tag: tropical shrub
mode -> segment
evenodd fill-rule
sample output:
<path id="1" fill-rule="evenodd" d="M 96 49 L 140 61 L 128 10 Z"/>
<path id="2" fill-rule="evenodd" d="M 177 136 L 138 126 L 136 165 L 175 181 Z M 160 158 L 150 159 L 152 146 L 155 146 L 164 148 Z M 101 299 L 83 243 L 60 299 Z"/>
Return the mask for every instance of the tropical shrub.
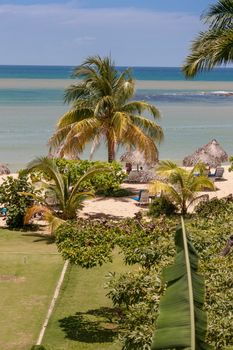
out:
<path id="1" fill-rule="evenodd" d="M 123 276 L 113 276 L 115 281 L 109 284 L 110 290 L 109 294 L 114 304 L 121 310 L 123 315 L 119 320 L 123 345 L 124 350 L 150 349 L 154 323 L 158 315 L 158 308 L 160 297 L 163 293 L 163 288 L 159 289 L 157 294 L 154 290 L 150 296 L 150 292 L 155 286 L 155 282 L 150 284 L 150 276 L 156 277 L 158 285 L 163 285 L 160 279 L 162 269 L 173 261 L 175 254 L 174 237 L 173 233 L 178 218 L 169 219 L 159 218 L 149 222 L 133 220 L 128 220 L 120 225 L 120 236 L 118 232 L 117 240 L 123 254 L 124 261 L 128 264 L 135 266 L 139 265 L 139 270 Z M 218 217 L 216 212 L 216 216 L 209 219 L 198 217 L 186 221 L 187 230 L 200 258 L 200 273 L 204 276 L 206 283 L 206 298 L 204 307 L 208 314 L 208 325 L 207 342 L 219 350 L 233 345 L 232 335 L 233 329 L 233 317 L 231 304 L 233 299 L 233 288 L 231 276 L 232 272 L 232 259 L 233 249 L 224 259 L 221 255 L 228 239 L 231 235 L 233 222 L 232 215 Z M 140 271 L 144 270 L 146 281 L 137 277 Z M 154 302 L 153 308 L 150 301 Z"/>
<path id="2" fill-rule="evenodd" d="M 121 185 L 127 176 L 127 174 L 123 171 L 121 163 L 115 161 L 111 163 L 98 161 L 78 160 L 67 160 L 63 158 L 57 158 L 53 160 L 57 166 L 60 173 L 65 177 L 67 177 L 69 173 L 70 181 L 71 185 L 74 185 L 80 177 L 84 175 L 90 168 L 96 167 L 105 168 L 107 167 L 112 171 L 107 174 L 105 173 L 101 173 L 95 174 L 92 178 L 88 180 L 83 182 L 81 189 L 92 190 L 96 192 L 101 194 L 110 196 L 115 194 L 119 190 Z M 50 175 L 44 171 L 43 175 L 48 180 L 51 179 Z M 38 170 L 33 172 L 34 178 L 36 174 L 42 175 Z"/>
<path id="3" fill-rule="evenodd" d="M 160 215 L 164 215 L 169 216 L 173 215 L 176 213 L 177 209 L 174 203 L 172 203 L 166 196 L 162 196 L 158 198 L 155 198 L 153 201 L 149 206 L 149 210 L 148 215 L 154 217 L 159 217 Z"/>
<path id="4" fill-rule="evenodd" d="M 229 172 L 233 171 L 233 156 L 231 156 L 230 155 L 229 160 L 231 163 L 231 164 L 228 170 Z"/>
<path id="5" fill-rule="evenodd" d="M 65 260 L 69 260 L 71 264 L 79 265 L 84 268 L 91 268 L 98 265 L 102 265 L 104 263 L 112 260 L 112 251 L 114 247 L 114 231 L 111 227 L 103 229 L 103 225 L 96 221 L 80 220 L 76 222 L 67 222 L 60 226 L 56 231 L 56 243 L 59 251 Z"/>
<path id="6" fill-rule="evenodd" d="M 7 208 L 7 217 L 6 221 L 7 225 L 11 228 L 20 228 L 24 226 L 24 217 L 26 212 L 28 208 L 32 206 L 33 202 L 32 197 L 25 197 L 19 194 L 22 192 L 27 192 L 36 193 L 32 185 L 28 180 L 28 177 L 25 175 L 19 174 L 19 177 L 15 179 L 11 176 L 8 176 L 0 186 L 0 203 Z"/>
<path id="7" fill-rule="evenodd" d="M 126 264 L 130 266 L 130 272 L 119 275 L 111 273 L 106 284 L 108 295 L 117 309 L 120 338 L 122 343 L 122 350 L 150 350 L 152 336 L 158 315 L 160 297 L 164 294 L 164 284 L 161 278 L 162 269 L 174 261 L 175 253 L 174 234 L 175 228 L 180 219 L 176 216 L 169 218 L 163 216 L 148 222 L 138 216 L 118 223 L 107 221 L 103 222 L 87 221 L 81 221 L 77 223 L 68 223 L 58 229 L 56 234 L 58 248 L 65 259 L 70 259 L 71 263 L 87 268 L 98 265 L 111 260 L 112 247 L 117 246 Z M 232 261 L 233 247 L 228 254 L 223 258 L 222 253 L 232 232 L 233 221 L 232 214 L 220 215 L 216 214 L 208 218 L 196 215 L 186 222 L 187 231 L 195 249 L 200 257 L 199 270 L 206 282 L 206 296 L 204 308 L 208 314 L 208 324 L 207 343 L 211 344 L 217 350 L 233 347 L 233 319 L 232 306 L 233 294 L 232 269 Z"/>
<path id="8" fill-rule="evenodd" d="M 228 197 L 222 198 L 220 199 L 216 197 L 206 202 L 201 202 L 195 207 L 195 211 L 198 215 L 200 217 L 204 217 L 202 218 L 208 217 L 212 217 L 218 215 L 218 216 L 222 215 L 226 215 L 233 214 L 233 197 L 229 196 Z"/>

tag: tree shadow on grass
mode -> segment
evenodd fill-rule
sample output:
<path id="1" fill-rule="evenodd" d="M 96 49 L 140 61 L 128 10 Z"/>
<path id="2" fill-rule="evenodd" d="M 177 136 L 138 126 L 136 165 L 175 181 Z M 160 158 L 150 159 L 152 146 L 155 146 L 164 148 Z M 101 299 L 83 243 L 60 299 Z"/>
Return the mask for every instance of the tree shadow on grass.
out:
<path id="1" fill-rule="evenodd" d="M 44 241 L 47 244 L 54 244 L 55 242 L 55 237 L 51 235 L 40 233 L 26 233 L 28 234 L 23 234 L 23 236 L 29 236 L 37 238 L 32 242 L 40 242 Z"/>
<path id="2" fill-rule="evenodd" d="M 60 320 L 59 321 L 60 326 L 66 334 L 66 338 L 77 341 L 81 342 L 90 343 L 113 342 L 118 333 L 117 326 L 114 320 L 117 316 L 117 309 L 110 308 L 104 307 L 94 310 L 90 310 L 86 312 L 77 312 L 75 315 L 66 317 Z"/>

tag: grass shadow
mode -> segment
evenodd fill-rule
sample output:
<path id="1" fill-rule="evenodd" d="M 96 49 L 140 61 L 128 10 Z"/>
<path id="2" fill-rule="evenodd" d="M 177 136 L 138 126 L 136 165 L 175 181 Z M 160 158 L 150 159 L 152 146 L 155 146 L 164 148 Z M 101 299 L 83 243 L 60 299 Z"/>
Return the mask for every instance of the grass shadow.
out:
<path id="1" fill-rule="evenodd" d="M 64 319 L 59 320 L 60 327 L 66 334 L 66 338 L 77 341 L 81 342 L 90 343 L 106 343 L 113 342 L 116 337 L 118 333 L 117 326 L 114 320 L 117 316 L 117 309 L 110 308 L 106 307 L 104 307 L 94 310 L 89 310 L 86 312 L 78 312 L 74 315 L 63 318 Z"/>
<path id="2" fill-rule="evenodd" d="M 55 242 L 55 237 L 51 235 L 39 233 L 25 233 L 21 235 L 25 236 L 29 237 L 27 236 L 38 238 L 33 241 L 34 242 L 46 242 L 46 244 L 54 244 Z"/>

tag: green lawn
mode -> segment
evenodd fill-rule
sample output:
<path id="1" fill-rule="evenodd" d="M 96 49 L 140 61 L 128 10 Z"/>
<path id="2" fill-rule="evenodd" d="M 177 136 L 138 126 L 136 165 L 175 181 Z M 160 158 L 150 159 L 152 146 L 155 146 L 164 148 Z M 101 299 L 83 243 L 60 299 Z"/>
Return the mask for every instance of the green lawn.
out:
<path id="1" fill-rule="evenodd" d="M 121 347 L 117 339 L 117 332 L 114 324 L 111 319 L 113 312 L 111 302 L 106 296 L 106 289 L 103 288 L 106 281 L 106 275 L 111 271 L 124 272 L 126 269 L 120 258 L 116 253 L 112 264 L 105 264 L 101 267 L 85 270 L 74 266 L 70 267 L 65 279 L 62 290 L 46 332 L 43 344 L 49 350 L 108 350 L 120 350 Z"/>
<path id="2" fill-rule="evenodd" d="M 5 350 L 29 350 L 37 338 L 42 324 L 46 315 L 53 293 L 63 265 L 63 261 L 57 252 L 55 244 L 48 244 L 47 241 L 33 233 L 26 233 L 14 231 L 9 231 L 4 229 L 0 229 L 0 308 L 1 312 L 0 321 L 0 349 Z"/>

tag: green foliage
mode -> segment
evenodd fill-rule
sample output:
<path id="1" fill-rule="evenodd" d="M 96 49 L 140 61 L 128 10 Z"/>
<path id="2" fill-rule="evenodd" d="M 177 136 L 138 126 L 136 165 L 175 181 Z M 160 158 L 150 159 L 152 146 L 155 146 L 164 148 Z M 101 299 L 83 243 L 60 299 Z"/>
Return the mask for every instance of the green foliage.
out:
<path id="1" fill-rule="evenodd" d="M 31 350 L 46 350 L 46 348 L 42 345 L 36 345 L 32 346 Z"/>
<path id="2" fill-rule="evenodd" d="M 135 271 L 119 277 L 113 275 L 109 283 L 109 294 L 114 304 L 122 311 L 122 316 L 119 320 L 121 332 L 121 338 L 124 350 L 150 349 L 154 325 L 158 315 L 158 306 L 160 297 L 163 293 L 163 285 L 160 280 L 161 270 L 173 261 L 175 254 L 173 234 L 177 221 L 177 217 L 170 219 L 165 218 L 153 219 L 152 223 L 136 219 L 129 219 L 119 224 L 115 229 L 117 233 L 117 243 L 122 251 L 124 260 L 127 264 L 134 265 Z M 208 327 L 207 342 L 217 350 L 221 350 L 233 345 L 232 335 L 233 331 L 233 315 L 232 311 L 233 287 L 231 276 L 232 272 L 232 258 L 233 250 L 224 259 L 221 254 L 232 231 L 233 221 L 232 214 L 215 215 L 209 218 L 203 218 L 197 215 L 186 221 L 186 226 L 194 246 L 200 257 L 200 264 L 199 271 L 204 276 L 206 283 L 206 299 L 204 307 L 208 314 Z M 146 274 L 143 280 L 142 274 Z M 153 308 L 151 303 L 153 299 Z"/>
<path id="3" fill-rule="evenodd" d="M 56 238 L 56 243 L 59 251 L 65 260 L 69 260 L 71 264 L 79 265 L 84 268 L 91 268 L 98 265 L 101 265 L 106 262 L 111 261 L 112 257 L 112 251 L 114 247 L 114 230 L 110 228 L 105 227 L 100 223 L 96 221 L 80 220 L 76 222 L 67 222 L 59 227 L 55 232 Z"/>
<path id="4" fill-rule="evenodd" d="M 175 237 L 176 249 L 176 254 L 174 264 L 163 270 L 163 279 L 167 286 L 166 290 L 160 301 L 160 306 L 158 319 L 151 349 L 155 350 L 188 348 L 193 350 L 198 349 L 202 350 L 207 349 L 213 349 L 205 341 L 207 326 L 207 319 L 206 314 L 203 310 L 204 298 L 205 292 L 204 279 L 198 273 L 198 255 L 186 233 L 184 223 L 182 217 L 182 227 L 177 228 Z"/>
<path id="5" fill-rule="evenodd" d="M 163 217 L 150 222 L 144 222 L 140 220 L 132 220 L 130 219 L 122 222 L 118 227 L 119 232 L 117 236 L 117 242 L 124 256 L 125 263 L 129 265 L 138 264 L 147 269 L 149 269 L 155 265 L 162 261 L 167 261 L 174 253 L 174 244 L 170 243 L 170 250 L 168 250 L 168 243 L 170 235 L 176 224 L 176 222 Z"/>
<path id="6" fill-rule="evenodd" d="M 28 176 L 20 174 L 18 178 L 14 179 L 13 177 L 9 176 L 4 181 L 0 187 L 0 203 L 6 207 L 7 207 L 7 218 L 6 222 L 9 227 L 14 228 L 20 228 L 24 226 L 24 216 L 27 210 L 33 203 L 33 199 L 29 197 L 25 197 L 19 194 L 19 192 L 29 192 L 33 193 L 35 192 L 32 185 L 28 181 Z"/>
<path id="7" fill-rule="evenodd" d="M 200 257 L 200 273 L 204 276 L 206 284 L 206 299 L 205 308 L 208 314 L 208 335 L 207 339 L 214 347 L 217 350 L 223 349 L 228 346 L 233 346 L 233 341 L 232 337 L 233 331 L 233 316 L 232 311 L 233 289 L 233 283 L 231 278 L 232 270 L 232 262 L 233 250 L 230 254 L 223 258 L 221 254 L 229 237 L 232 233 L 232 227 L 233 223 L 232 214 L 220 216 L 216 212 L 216 216 L 207 219 L 198 217 L 190 222 L 187 227 L 195 247 Z"/>
<path id="8" fill-rule="evenodd" d="M 233 171 L 233 156 L 232 156 L 228 158 L 230 159 L 228 160 L 232 163 L 231 164 L 228 170 L 229 172 Z"/>
<path id="9" fill-rule="evenodd" d="M 158 316 L 159 301 L 164 292 L 164 284 L 160 278 L 163 268 L 171 264 L 175 256 L 175 248 L 173 234 L 178 221 L 177 217 L 168 218 L 164 217 L 156 218 L 149 222 L 137 217 L 116 223 L 108 221 L 102 223 L 93 221 L 80 221 L 76 223 L 67 223 L 57 231 L 57 246 L 65 259 L 70 259 L 72 263 L 88 268 L 98 265 L 111 260 L 111 252 L 114 245 L 118 246 L 126 264 L 131 265 L 132 272 L 118 276 L 112 273 L 107 284 L 108 290 L 108 295 L 112 300 L 113 304 L 119 309 L 118 318 L 120 337 L 124 350 L 149 350 L 155 322 Z M 206 299 L 204 307 L 208 313 L 208 328 L 207 341 L 217 350 L 222 350 L 233 345 L 232 335 L 233 331 L 233 323 L 232 302 L 233 298 L 232 269 L 232 258 L 233 250 L 224 258 L 221 254 L 232 231 L 233 221 L 232 215 L 228 210 L 233 205 L 229 201 L 226 205 L 226 213 L 219 214 L 217 213 L 208 218 L 196 215 L 186 222 L 186 226 L 193 244 L 200 258 L 199 272 L 204 276 L 206 283 Z"/>
<path id="10" fill-rule="evenodd" d="M 161 215 L 171 216 L 175 214 L 177 210 L 176 206 L 165 196 L 160 196 L 162 197 L 156 198 L 153 201 L 149 206 L 149 210 L 148 215 L 154 217 L 158 217 Z"/>
<path id="11" fill-rule="evenodd" d="M 224 198 L 219 199 L 216 197 L 206 202 L 201 202 L 195 207 L 195 211 L 198 215 L 200 217 L 204 217 L 202 218 L 209 217 L 207 218 L 212 217 L 225 215 L 225 216 L 233 214 L 233 197 L 229 196 Z"/>
<path id="12" fill-rule="evenodd" d="M 150 191 L 155 194 L 159 193 L 163 193 L 171 202 L 175 204 L 180 211 L 182 215 L 187 214 L 188 209 L 193 203 L 204 196 L 198 193 L 204 189 L 215 190 L 214 183 L 205 175 L 203 171 L 205 167 L 203 163 L 198 163 L 193 167 L 191 171 L 185 169 L 179 166 L 171 161 L 161 161 L 157 169 L 157 174 L 165 178 L 168 181 L 166 182 L 156 180 L 151 183 L 150 187 Z M 197 171 L 201 174 L 197 177 L 195 173 Z"/>
<path id="13" fill-rule="evenodd" d="M 54 159 L 59 171 L 63 176 L 68 177 L 69 175 L 71 185 L 74 185 L 80 177 L 84 175 L 88 170 L 94 167 L 101 167 L 105 168 L 107 167 L 112 171 L 109 173 L 101 173 L 95 174 L 92 178 L 87 181 L 82 182 L 81 190 L 92 190 L 98 193 L 109 196 L 113 195 L 119 191 L 120 187 L 127 175 L 123 170 L 121 164 L 115 161 L 111 163 L 98 161 L 78 160 L 67 160 L 63 158 Z M 43 174 L 33 171 L 33 178 L 37 174 L 41 176 Z M 45 179 L 50 180 L 49 174 L 45 172 Z"/>
<path id="14" fill-rule="evenodd" d="M 153 325 L 156 319 L 158 308 L 158 300 L 163 289 L 162 283 L 153 269 L 149 272 L 144 269 L 142 269 L 137 272 L 131 272 L 122 274 L 118 277 L 114 274 L 109 274 L 110 281 L 105 285 L 109 290 L 108 295 L 112 300 L 114 305 L 120 307 L 122 312 L 119 321 L 119 326 L 123 331 L 120 337 L 123 344 L 123 349 L 141 350 L 142 349 L 150 349 L 151 339 L 151 335 L 153 331 Z"/>
<path id="15" fill-rule="evenodd" d="M 163 132 L 161 127 L 151 119 L 148 119 L 141 115 L 146 114 L 158 119 L 160 115 L 158 110 L 155 106 L 144 101 L 133 101 L 135 90 L 135 83 L 128 69 L 121 72 L 117 70 L 111 57 L 90 56 L 80 65 L 74 69 L 73 77 L 80 79 L 76 83 L 71 85 L 66 89 L 65 96 L 65 101 L 72 104 L 71 109 L 62 116 L 57 124 L 57 129 L 49 141 L 51 151 L 58 152 L 60 156 L 69 155 L 79 155 L 84 151 L 85 147 L 88 143 L 92 143 L 91 156 L 102 141 L 106 144 L 108 152 L 108 161 L 111 162 L 116 159 L 116 150 L 119 145 L 131 146 L 139 150 L 144 153 L 147 160 L 152 162 L 157 160 L 158 156 L 158 150 L 155 144 L 163 139 Z"/>
<path id="16" fill-rule="evenodd" d="M 187 78 L 192 78 L 199 72 L 205 70 L 209 70 L 219 65 L 231 63 L 233 60 L 233 32 L 232 28 L 233 14 L 233 4 L 232 0 L 218 0 L 216 4 L 210 5 L 203 18 L 208 27 L 207 31 L 201 31 L 195 40 L 192 42 L 191 53 L 187 56 L 185 64 L 183 66 L 183 72 Z"/>

